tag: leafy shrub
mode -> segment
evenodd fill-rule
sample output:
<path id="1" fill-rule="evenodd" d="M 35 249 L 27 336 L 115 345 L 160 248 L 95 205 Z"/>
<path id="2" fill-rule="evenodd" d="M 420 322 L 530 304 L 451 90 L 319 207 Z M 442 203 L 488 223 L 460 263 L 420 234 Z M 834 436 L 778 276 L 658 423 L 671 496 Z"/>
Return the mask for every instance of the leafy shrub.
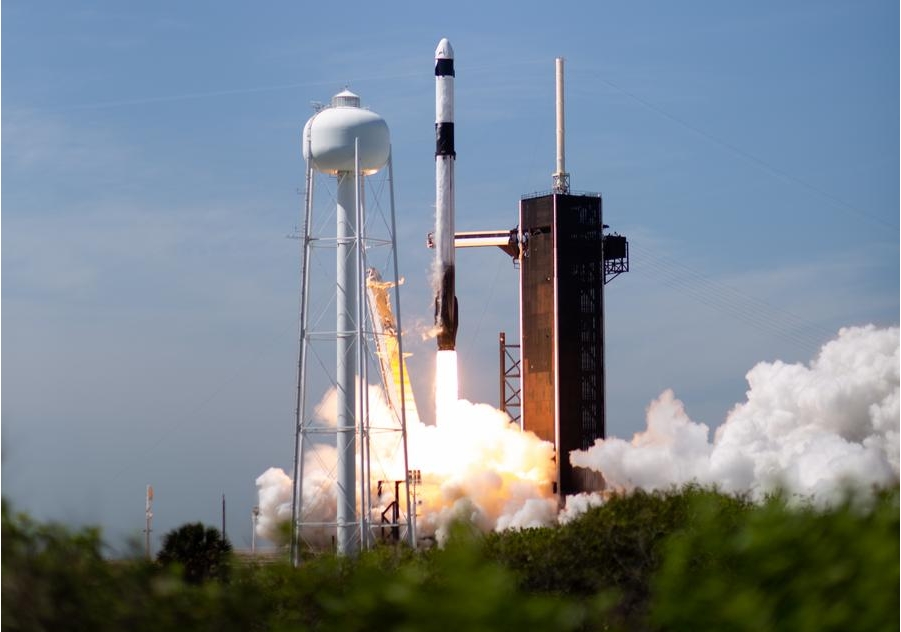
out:
<path id="1" fill-rule="evenodd" d="M 650 580 L 660 567 L 665 539 L 674 532 L 691 527 L 698 504 L 702 502 L 714 508 L 725 524 L 738 524 L 753 505 L 747 499 L 722 494 L 692 485 L 679 490 L 649 493 L 641 491 L 614 495 L 603 505 L 594 508 L 562 527 L 503 532 L 487 536 L 486 547 L 488 556 L 516 572 L 521 587 L 527 591 L 588 597 L 599 594 L 616 601 L 615 619 L 635 630 L 647 611 L 650 595 Z"/>
<path id="2" fill-rule="evenodd" d="M 418 553 L 403 549 L 384 548 L 366 552 L 354 560 L 325 555 L 310 559 L 299 569 L 271 565 L 260 568 L 258 577 L 265 585 L 263 592 L 269 596 L 271 612 L 270 623 L 275 629 L 311 629 L 327 631 L 400 630 L 416 631 L 471 630 L 501 630 L 505 629 L 561 631 L 578 629 L 587 619 L 589 611 L 573 600 L 554 596 L 525 594 L 519 590 L 513 574 L 502 566 L 485 560 L 478 541 L 454 539 L 444 549 Z"/>
<path id="3" fill-rule="evenodd" d="M 205 526 L 201 523 L 189 523 L 171 531 L 165 535 L 162 547 L 157 557 L 158 561 L 164 565 L 178 564 L 182 570 L 185 580 L 195 585 L 210 579 L 226 580 L 228 576 L 229 558 L 232 548 L 230 544 L 217 529 Z"/>
<path id="4" fill-rule="evenodd" d="M 898 629 L 899 594 L 898 489 L 882 493 L 867 508 L 850 501 L 831 510 L 790 507 L 778 496 L 761 505 L 691 486 L 680 491 L 618 496 L 561 528 L 507 532 L 480 538 L 461 528 L 445 548 L 426 551 L 382 547 L 349 559 L 330 554 L 309 556 L 299 569 L 284 563 L 232 563 L 229 581 L 196 581 L 185 563 L 163 565 L 140 559 L 106 560 L 98 529 L 71 530 L 59 525 L 37 523 L 3 505 L 2 630 L 130 630 L 290 631 L 297 630 L 549 630 L 615 629 L 634 630 L 869 630 Z M 195 552 L 218 540 L 203 529 L 203 538 L 187 538 Z M 205 577 L 220 577 L 221 566 L 209 565 Z M 221 543 L 209 549 L 222 553 Z"/>
<path id="5" fill-rule="evenodd" d="M 814 631 L 833 630 L 898 630 L 899 617 L 899 506 L 898 488 L 880 493 L 871 508 L 860 508 L 850 499 L 833 509 L 790 508 L 780 495 L 753 509 L 739 524 L 728 520 L 708 502 L 698 502 L 695 507 L 696 519 L 692 528 L 673 535 L 666 544 L 663 565 L 653 583 L 652 621 L 665 630 L 698 630 L 702 629 Z"/>
<path id="6" fill-rule="evenodd" d="M 109 605 L 109 575 L 106 562 L 102 559 L 100 532 L 95 527 L 73 532 L 56 524 L 38 524 L 23 514 L 13 514 L 4 500 L 2 514 L 2 618 L 4 630 L 99 629 L 102 624 L 101 614 Z M 83 613 L 86 609 L 92 616 L 85 618 Z M 69 622 L 84 622 L 74 627 Z"/>

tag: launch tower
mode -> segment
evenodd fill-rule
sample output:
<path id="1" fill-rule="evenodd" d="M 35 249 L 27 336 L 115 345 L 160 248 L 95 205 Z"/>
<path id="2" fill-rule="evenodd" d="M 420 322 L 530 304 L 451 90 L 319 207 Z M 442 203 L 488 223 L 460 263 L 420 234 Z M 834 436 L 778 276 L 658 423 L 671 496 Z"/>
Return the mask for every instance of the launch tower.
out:
<path id="1" fill-rule="evenodd" d="M 569 457 L 570 451 L 587 449 L 606 434 L 605 318 L 604 289 L 606 282 L 628 269 L 628 242 L 624 236 L 604 234 L 603 207 L 600 193 L 570 193 L 570 178 L 565 169 L 563 59 L 556 59 L 556 115 L 557 165 L 551 193 L 523 196 L 519 208 L 521 375 L 522 427 L 556 446 L 557 487 L 554 491 L 561 496 L 600 489 L 604 484 L 598 473 L 572 466 Z"/>
<path id="2" fill-rule="evenodd" d="M 572 493 L 593 485 L 578 484 L 568 461 L 568 451 L 587 448 L 597 439 L 605 436 L 604 399 L 603 279 L 600 256 L 603 244 L 601 198 L 597 196 L 551 193 L 522 199 L 520 203 L 520 230 L 527 236 L 528 252 L 520 261 L 522 427 L 555 444 L 557 451 L 557 478 L 561 494 Z"/>

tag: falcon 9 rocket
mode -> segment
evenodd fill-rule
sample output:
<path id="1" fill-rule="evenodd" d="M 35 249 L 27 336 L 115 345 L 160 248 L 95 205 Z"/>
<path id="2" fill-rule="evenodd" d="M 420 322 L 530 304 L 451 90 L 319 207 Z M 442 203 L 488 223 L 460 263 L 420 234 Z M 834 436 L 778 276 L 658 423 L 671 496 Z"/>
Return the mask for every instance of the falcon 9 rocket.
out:
<path id="1" fill-rule="evenodd" d="M 456 156 L 454 142 L 454 51 L 449 41 L 444 37 L 439 43 L 435 53 L 436 99 L 436 221 L 435 234 L 437 289 L 435 300 L 435 322 L 439 350 L 455 350 L 458 321 L 458 308 L 455 293 L 455 256 L 454 197 L 455 193 L 454 170 Z"/>

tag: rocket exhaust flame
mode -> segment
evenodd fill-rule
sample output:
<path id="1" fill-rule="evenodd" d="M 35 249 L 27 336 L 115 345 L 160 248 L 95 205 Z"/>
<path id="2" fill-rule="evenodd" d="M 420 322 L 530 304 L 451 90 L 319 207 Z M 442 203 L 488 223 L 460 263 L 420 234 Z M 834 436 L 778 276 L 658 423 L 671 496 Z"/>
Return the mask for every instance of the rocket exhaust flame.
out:
<path id="1" fill-rule="evenodd" d="M 436 423 L 439 427 L 452 421 L 457 403 L 459 398 L 457 356 L 456 351 L 448 350 L 439 350 L 436 357 L 435 401 L 436 415 Z"/>
<path id="2" fill-rule="evenodd" d="M 547 526 L 555 522 L 558 508 L 556 498 L 550 493 L 553 470 L 553 445 L 511 423 L 507 415 L 486 404 L 475 404 L 458 398 L 456 352 L 440 350 L 437 355 L 436 378 L 437 425 L 427 425 L 417 420 L 408 422 L 409 468 L 421 471 L 421 482 L 417 486 L 417 532 L 420 540 L 443 542 L 451 524 L 460 518 L 471 521 L 484 531 Z M 335 519 L 336 486 L 329 472 L 335 468 L 337 456 L 334 446 L 313 443 L 309 448 L 308 467 L 303 481 L 305 496 L 310 500 L 305 506 L 306 524 L 327 523 Z M 261 513 L 257 529 L 258 536 L 277 541 L 280 523 L 290 519 L 291 480 L 280 468 L 270 468 L 257 479 Z M 395 440 L 386 435 L 373 435 L 371 444 L 373 471 L 372 480 L 404 480 L 404 465 Z M 382 425 L 382 419 L 393 415 L 380 387 L 370 386 L 370 412 L 374 426 Z M 334 391 L 329 391 L 318 408 L 323 423 L 331 426 L 337 422 Z M 305 541 L 328 548 L 333 531 L 310 526 L 301 534 Z M 373 488 L 371 514 L 378 517 L 394 500 L 392 489 L 380 495 Z"/>

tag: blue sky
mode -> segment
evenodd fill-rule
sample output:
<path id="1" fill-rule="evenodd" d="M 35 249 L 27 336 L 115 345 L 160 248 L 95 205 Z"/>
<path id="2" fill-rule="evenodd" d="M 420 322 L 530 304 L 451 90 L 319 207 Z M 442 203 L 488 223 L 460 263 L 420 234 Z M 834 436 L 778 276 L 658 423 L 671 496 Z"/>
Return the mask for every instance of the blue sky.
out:
<path id="1" fill-rule="evenodd" d="M 116 543 L 142 529 L 144 485 L 155 484 L 157 534 L 193 519 L 218 525 L 221 494 L 227 495 L 229 533 L 237 546 L 249 545 L 255 478 L 269 466 L 291 466 L 299 259 L 297 241 L 285 238 L 299 222 L 304 166 L 298 141 L 311 107 L 348 85 L 390 124 L 393 145 L 404 321 L 410 331 L 432 320 L 425 235 L 432 229 L 434 201 L 434 47 L 447 36 L 456 50 L 457 229 L 513 228 L 520 195 L 549 188 L 554 167 L 553 58 L 567 59 L 567 163 L 574 189 L 603 193 L 606 224 L 630 238 L 633 270 L 608 286 L 608 431 L 625 439 L 644 426 L 644 409 L 664 388 L 673 388 L 693 418 L 715 427 L 746 390 L 744 375 L 759 360 L 807 361 L 842 325 L 899 323 L 899 60 L 897 2 L 556 3 L 547 5 L 368 3 L 357 6 L 299 3 L 168 2 L 126 6 L 121 3 L 4 2 L 2 18 L 2 361 L 3 495 L 38 517 L 101 524 Z M 497 332 L 516 332 L 516 273 L 499 250 L 458 254 L 461 388 L 467 398 L 497 404 Z M 407 342 L 416 395 L 426 402 L 434 345 L 411 334 Z"/>

